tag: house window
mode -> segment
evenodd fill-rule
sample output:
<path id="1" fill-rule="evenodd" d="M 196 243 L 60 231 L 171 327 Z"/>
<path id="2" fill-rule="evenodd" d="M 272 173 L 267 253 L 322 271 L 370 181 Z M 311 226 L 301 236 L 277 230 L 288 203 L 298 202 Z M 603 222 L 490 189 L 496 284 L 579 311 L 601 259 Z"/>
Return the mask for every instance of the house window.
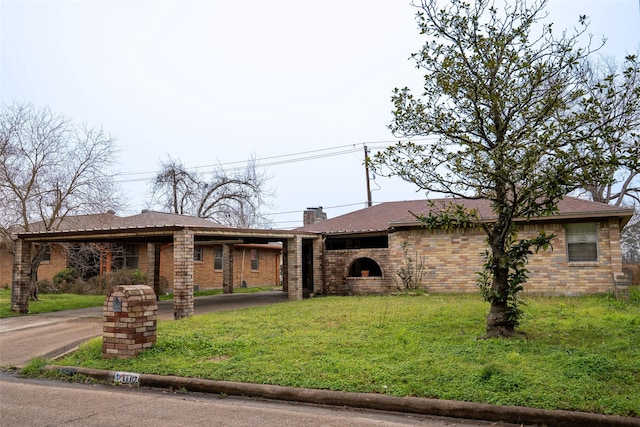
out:
<path id="1" fill-rule="evenodd" d="M 139 257 L 139 247 L 136 245 L 125 245 L 123 252 L 123 268 L 132 269 L 137 269 L 139 265 L 138 261 Z"/>
<path id="2" fill-rule="evenodd" d="M 362 249 L 377 248 L 388 248 L 388 235 L 382 235 L 380 236 L 348 237 L 336 237 L 330 236 L 326 238 L 326 249 L 329 250 Z"/>
<path id="3" fill-rule="evenodd" d="M 251 249 L 251 270 L 255 271 L 259 270 L 259 254 L 257 249 Z"/>
<path id="4" fill-rule="evenodd" d="M 567 224 L 566 229 L 568 262 L 584 262 L 597 261 L 597 232 L 596 223 L 576 223 L 574 224 Z"/>
<path id="5" fill-rule="evenodd" d="M 223 270 L 223 251 L 222 247 L 215 247 L 214 250 L 214 270 Z"/>
<path id="6" fill-rule="evenodd" d="M 44 256 L 43 254 L 42 262 L 46 263 L 51 261 L 51 246 L 47 245 L 45 249 Z"/>
<path id="7" fill-rule="evenodd" d="M 203 247 L 201 246 L 196 246 L 198 247 L 194 247 L 193 258 L 194 261 L 197 262 L 202 262 L 203 260 Z"/>

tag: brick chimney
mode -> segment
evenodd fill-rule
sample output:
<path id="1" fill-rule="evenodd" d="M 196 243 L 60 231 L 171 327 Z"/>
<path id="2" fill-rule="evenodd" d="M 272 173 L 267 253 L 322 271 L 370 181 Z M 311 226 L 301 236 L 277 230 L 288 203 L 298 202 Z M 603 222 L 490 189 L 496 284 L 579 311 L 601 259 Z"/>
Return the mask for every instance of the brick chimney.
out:
<path id="1" fill-rule="evenodd" d="M 323 212 L 322 206 L 318 207 L 309 207 L 304 211 L 303 220 L 303 225 L 305 226 L 319 222 L 327 219 L 327 214 Z"/>

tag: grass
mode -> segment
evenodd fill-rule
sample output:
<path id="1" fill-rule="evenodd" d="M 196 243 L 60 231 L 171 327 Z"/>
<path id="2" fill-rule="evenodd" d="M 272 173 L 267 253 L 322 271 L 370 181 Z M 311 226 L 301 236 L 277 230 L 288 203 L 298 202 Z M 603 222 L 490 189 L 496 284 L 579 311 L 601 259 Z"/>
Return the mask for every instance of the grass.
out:
<path id="1" fill-rule="evenodd" d="M 87 295 L 65 294 L 39 294 L 39 301 L 30 301 L 29 306 L 29 314 L 35 314 L 59 311 L 64 310 L 100 306 L 104 303 L 105 296 L 101 295 Z M 0 318 L 18 315 L 11 311 L 11 289 L 2 289 L 0 292 Z"/>
<path id="2" fill-rule="evenodd" d="M 640 296 L 636 291 L 629 302 L 618 301 L 607 295 L 567 298 L 526 297 L 525 316 L 520 329 L 525 334 L 517 339 L 477 340 L 483 333 L 488 306 L 476 295 L 404 295 L 380 297 L 326 297 L 226 312 L 216 312 L 175 321 L 159 321 L 157 346 L 129 360 L 102 359 L 101 338 L 89 341 L 76 352 L 54 363 L 93 368 L 311 388 L 459 400 L 552 409 L 575 410 L 640 417 Z"/>
<path id="3" fill-rule="evenodd" d="M 82 308 L 103 306 L 105 295 L 99 295 L 56 294 L 44 294 L 40 293 L 38 301 L 30 301 L 29 306 L 29 314 L 35 314 Z M 15 316 L 19 315 L 11 311 L 11 289 L 0 289 L 0 318 Z M 254 287 L 244 288 L 238 287 L 233 289 L 235 293 L 249 293 L 275 289 L 275 287 Z M 195 297 L 213 295 L 222 293 L 222 289 L 212 289 L 193 292 Z M 168 295 L 161 295 L 159 300 L 173 300 L 173 294 Z"/>

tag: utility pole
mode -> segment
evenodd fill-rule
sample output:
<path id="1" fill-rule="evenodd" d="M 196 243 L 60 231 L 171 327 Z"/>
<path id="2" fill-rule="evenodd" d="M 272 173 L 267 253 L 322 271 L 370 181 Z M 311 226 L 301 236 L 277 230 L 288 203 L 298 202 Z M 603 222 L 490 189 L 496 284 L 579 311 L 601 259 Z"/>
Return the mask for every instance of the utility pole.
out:
<path id="1" fill-rule="evenodd" d="M 372 202 L 370 186 L 369 169 L 369 162 L 368 149 L 366 145 L 364 145 L 364 151 L 365 169 L 366 177 L 367 199 L 367 203 L 368 207 L 372 207 Z"/>

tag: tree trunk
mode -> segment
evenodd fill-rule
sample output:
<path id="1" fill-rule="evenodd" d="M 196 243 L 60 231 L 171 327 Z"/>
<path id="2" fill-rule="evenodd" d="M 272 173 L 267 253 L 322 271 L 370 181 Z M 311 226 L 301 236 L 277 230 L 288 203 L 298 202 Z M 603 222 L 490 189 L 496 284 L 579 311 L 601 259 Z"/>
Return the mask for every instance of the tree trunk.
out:
<path id="1" fill-rule="evenodd" d="M 508 308 L 505 301 L 492 301 L 489 313 L 487 317 L 486 334 L 482 337 L 485 338 L 510 337 L 515 335 L 515 331 L 512 323 L 508 315 Z"/>
<path id="2" fill-rule="evenodd" d="M 30 280 L 29 289 L 29 293 L 30 299 L 31 301 L 35 301 L 39 300 L 38 296 L 37 277 L 32 276 Z"/>
<path id="3" fill-rule="evenodd" d="M 493 266 L 493 280 L 491 289 L 493 294 L 489 313 L 487 317 L 486 334 L 483 338 L 508 337 L 515 335 L 514 324 L 509 312 L 508 301 L 508 275 L 509 271 L 508 267 L 503 267 L 506 254 L 503 248 L 504 244 L 492 244 Z"/>
<path id="4" fill-rule="evenodd" d="M 30 300 L 38 300 L 38 291 L 37 284 L 38 278 L 37 274 L 38 272 L 39 266 L 43 259 L 48 245 L 40 245 L 35 251 L 34 257 L 31 262 L 30 271 L 30 283 L 29 288 Z"/>

